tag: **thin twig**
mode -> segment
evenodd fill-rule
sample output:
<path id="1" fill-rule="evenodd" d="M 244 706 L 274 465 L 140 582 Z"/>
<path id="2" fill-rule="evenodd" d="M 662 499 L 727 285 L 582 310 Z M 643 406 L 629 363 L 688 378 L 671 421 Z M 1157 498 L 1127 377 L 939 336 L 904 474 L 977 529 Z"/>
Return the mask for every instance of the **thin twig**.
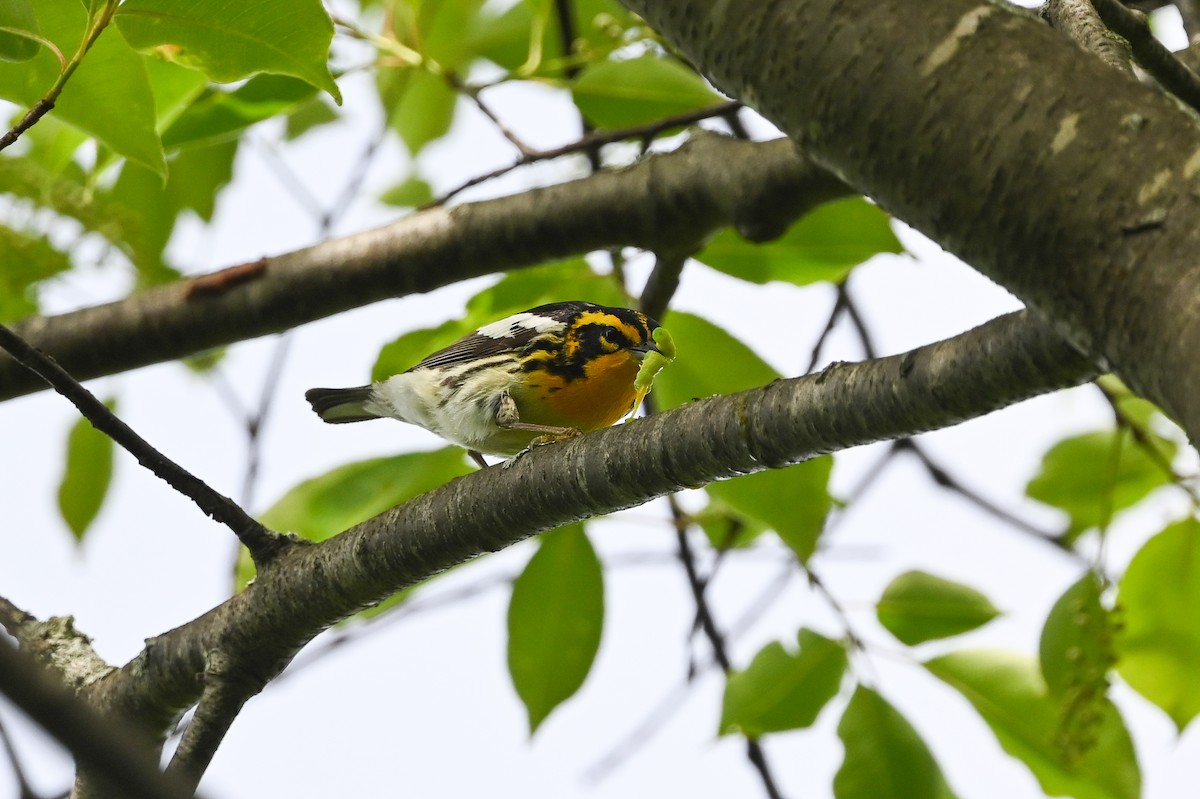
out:
<path id="1" fill-rule="evenodd" d="M 1062 537 L 1052 532 L 1044 530 L 1001 507 L 969 487 L 934 461 L 922 445 L 914 439 L 899 439 L 892 444 L 896 451 L 907 451 L 916 457 L 932 480 L 940 487 L 956 494 L 992 516 L 1018 530 L 1075 558 L 1080 557 Z"/>
<path id="2" fill-rule="evenodd" d="M 25 367 L 37 374 L 77 407 L 80 412 L 96 427 L 133 455 L 143 466 L 193 501 L 207 515 L 229 527 L 249 550 L 259 569 L 289 545 L 289 539 L 274 535 L 232 501 L 158 451 L 123 422 L 90 392 L 50 358 L 31 346 L 7 327 L 0 325 L 0 345 Z"/>
<path id="3" fill-rule="evenodd" d="M 1150 437 L 1150 433 L 1121 407 L 1121 398 L 1100 381 L 1092 382 L 1100 391 L 1111 408 L 1118 426 L 1128 430 L 1138 444 L 1160 471 L 1188 494 L 1193 504 L 1200 504 L 1200 498 L 1194 486 L 1189 484 L 1193 480 L 1177 472 L 1173 465 Z"/>
<path id="4" fill-rule="evenodd" d="M 896 440 L 892 443 L 891 454 L 907 451 L 912 453 L 920 462 L 937 485 L 957 494 L 991 515 L 1021 531 L 1074 557 L 1078 555 L 1059 536 L 1039 528 L 995 504 L 951 475 L 934 461 L 919 443 L 910 438 Z M 844 303 L 846 312 L 854 327 L 867 358 L 872 359 L 877 357 L 877 351 L 869 330 L 856 304 L 850 295 L 847 283 L 843 282 L 839 287 L 839 301 Z"/>
<path id="5" fill-rule="evenodd" d="M 573 81 L 582 72 L 583 64 L 573 60 L 576 50 L 575 23 L 571 0 L 554 0 L 564 57 L 568 60 L 563 72 L 569 81 Z M 599 171 L 602 165 L 600 145 L 587 148 L 586 153 L 592 174 Z M 595 129 L 581 111 L 579 115 L 583 136 L 588 137 Z"/>
<path id="6" fill-rule="evenodd" d="M 1154 77 L 1163 88 L 1194 109 L 1200 111 L 1200 77 L 1171 53 L 1165 46 L 1154 37 L 1145 14 L 1129 9 L 1117 0 L 1092 0 L 1093 5 L 1103 21 L 1110 29 L 1127 40 L 1137 61 Z"/>
<path id="7" fill-rule="evenodd" d="M 809 362 L 802 374 L 811 374 L 820 360 L 824 347 L 828 339 L 846 308 L 846 295 L 840 289 L 836 295 L 836 301 L 829 315 L 825 326 L 814 345 L 812 349 Z"/>
<path id="8" fill-rule="evenodd" d="M 61 69 L 57 78 L 45 95 L 37 101 L 14 127 L 0 137 L 0 151 L 16 142 L 21 135 L 35 124 L 52 109 L 65 86 L 97 39 L 110 22 L 118 4 L 117 0 L 106 0 L 96 16 L 88 19 L 88 27 L 76 53 Z M 62 53 L 51 45 L 51 49 L 62 63 Z"/>
<path id="9" fill-rule="evenodd" d="M 0 742 L 11 765 L 13 774 L 18 784 L 20 799 L 40 799 L 38 794 L 33 788 L 26 775 L 19 756 L 8 733 L 7 728 L 0 719 Z"/>
<path id="10" fill-rule="evenodd" d="M 705 594 L 705 581 L 700 577 L 688 537 L 688 522 L 672 495 L 667 497 L 676 526 L 676 534 L 680 561 L 683 566 L 693 598 L 701 628 L 709 641 L 716 662 L 727 675 L 732 671 L 732 664 L 728 654 L 724 637 L 716 624 Z M 781 795 L 777 786 L 761 745 L 754 738 L 746 738 L 747 757 L 758 773 L 768 796 L 772 799 L 780 799 Z"/>
<path id="11" fill-rule="evenodd" d="M 537 150 L 529 146 L 517 136 L 481 98 L 482 88 L 468 85 L 451 72 L 445 76 L 453 88 L 466 96 L 476 107 L 518 151 L 524 159 L 535 154 Z"/>
<path id="12" fill-rule="evenodd" d="M 742 106 L 737 101 L 729 101 L 707 108 L 680 114 L 640 126 L 588 134 L 573 142 L 562 146 L 545 150 L 536 150 L 513 163 L 470 179 L 423 206 L 419 210 L 441 206 L 458 194 L 472 187 L 494 179 L 523 166 L 580 152 L 588 152 L 608 144 L 630 139 L 643 139 L 651 138 L 668 129 L 690 125 L 702 120 L 728 114 L 730 110 Z"/>

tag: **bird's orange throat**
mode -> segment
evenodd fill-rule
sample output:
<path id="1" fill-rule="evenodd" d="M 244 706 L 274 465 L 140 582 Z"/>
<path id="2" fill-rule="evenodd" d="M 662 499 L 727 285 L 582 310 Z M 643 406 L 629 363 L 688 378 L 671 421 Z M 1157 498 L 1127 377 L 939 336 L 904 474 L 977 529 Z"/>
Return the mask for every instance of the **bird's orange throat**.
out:
<path id="1" fill-rule="evenodd" d="M 585 431 L 598 429 L 613 424 L 629 413 L 638 393 L 633 385 L 642 360 L 635 354 L 627 351 L 619 351 L 594 358 L 585 367 L 585 377 L 567 382 L 556 375 L 545 373 L 530 382 L 541 386 L 530 385 L 533 395 L 522 411 L 522 419 L 538 423 L 575 427 Z"/>

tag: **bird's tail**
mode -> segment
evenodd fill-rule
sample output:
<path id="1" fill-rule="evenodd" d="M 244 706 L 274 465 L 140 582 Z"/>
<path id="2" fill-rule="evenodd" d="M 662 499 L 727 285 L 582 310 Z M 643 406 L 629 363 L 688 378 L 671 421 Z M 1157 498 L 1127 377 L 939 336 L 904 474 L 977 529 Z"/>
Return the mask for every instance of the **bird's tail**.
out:
<path id="1" fill-rule="evenodd" d="M 367 405 L 371 398 L 372 386 L 368 385 L 354 388 L 314 388 L 307 391 L 305 397 L 322 420 L 328 423 L 344 423 L 362 421 L 375 418 L 380 418 L 379 414 L 368 409 Z"/>

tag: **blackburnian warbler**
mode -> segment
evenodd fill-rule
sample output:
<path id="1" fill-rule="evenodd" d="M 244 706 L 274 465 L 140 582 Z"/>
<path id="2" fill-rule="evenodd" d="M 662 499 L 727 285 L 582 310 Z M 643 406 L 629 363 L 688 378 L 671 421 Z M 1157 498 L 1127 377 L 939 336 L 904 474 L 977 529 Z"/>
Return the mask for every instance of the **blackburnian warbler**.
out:
<path id="1" fill-rule="evenodd" d="M 638 311 L 575 301 L 542 305 L 484 326 L 421 361 L 407 371 L 371 385 L 342 389 L 316 388 L 306 391 L 306 398 L 325 423 L 345 423 L 377 418 L 393 418 L 422 427 L 466 448 L 477 463 L 486 466 L 481 453 L 512 457 L 534 444 L 567 439 L 612 424 L 637 409 L 656 371 L 674 357 L 673 345 L 659 324 Z"/>

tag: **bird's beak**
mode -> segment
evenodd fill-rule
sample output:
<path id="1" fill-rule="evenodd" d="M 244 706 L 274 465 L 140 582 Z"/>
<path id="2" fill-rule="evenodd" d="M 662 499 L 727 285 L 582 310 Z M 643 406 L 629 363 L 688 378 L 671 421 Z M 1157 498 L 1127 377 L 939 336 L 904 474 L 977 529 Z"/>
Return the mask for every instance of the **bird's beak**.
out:
<path id="1" fill-rule="evenodd" d="M 629 350 L 636 353 L 640 356 L 643 357 L 651 351 L 662 353 L 657 344 L 652 340 L 645 341 L 645 343 L 630 347 Z"/>

